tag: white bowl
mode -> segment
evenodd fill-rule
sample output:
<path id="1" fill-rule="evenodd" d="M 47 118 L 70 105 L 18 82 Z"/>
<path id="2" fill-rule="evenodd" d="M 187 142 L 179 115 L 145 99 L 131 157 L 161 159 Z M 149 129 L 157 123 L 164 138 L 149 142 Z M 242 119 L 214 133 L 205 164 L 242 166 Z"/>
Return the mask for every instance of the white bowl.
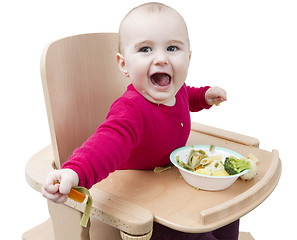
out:
<path id="1" fill-rule="evenodd" d="M 245 170 L 239 174 L 227 176 L 211 176 L 199 174 L 185 169 L 177 163 L 176 158 L 178 156 L 180 161 L 187 163 L 191 149 L 199 150 L 200 149 L 206 152 L 208 156 L 222 155 L 224 159 L 229 156 L 234 156 L 238 158 L 242 158 L 242 155 L 231 150 L 226 149 L 221 147 L 215 147 L 211 152 L 209 151 L 210 147 L 209 145 L 197 145 L 193 146 L 188 146 L 177 149 L 171 153 L 170 158 L 171 162 L 178 168 L 183 178 L 188 184 L 192 186 L 203 190 L 214 191 L 222 190 L 227 188 L 233 184 L 237 179 L 240 176 L 246 173 L 249 170 Z"/>

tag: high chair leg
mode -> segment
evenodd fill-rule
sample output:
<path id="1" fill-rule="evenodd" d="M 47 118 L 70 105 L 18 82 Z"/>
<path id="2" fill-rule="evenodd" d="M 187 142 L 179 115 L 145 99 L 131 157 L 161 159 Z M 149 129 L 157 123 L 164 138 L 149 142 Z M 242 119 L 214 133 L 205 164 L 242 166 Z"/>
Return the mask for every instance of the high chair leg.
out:
<path id="1" fill-rule="evenodd" d="M 252 235 L 248 232 L 240 232 L 239 234 L 239 238 L 237 239 L 242 240 L 255 240 Z"/>
<path id="2" fill-rule="evenodd" d="M 80 221 L 82 216 L 81 212 L 74 209 L 65 205 L 66 204 L 56 204 L 48 200 L 48 204 L 49 212 L 51 216 L 55 238 L 55 240 L 63 240 L 67 239 L 76 240 L 90 240 L 89 232 L 90 226 L 90 222 L 89 222 L 87 227 L 85 228 L 80 225 Z"/>
<path id="3" fill-rule="evenodd" d="M 52 228 L 52 224 L 51 219 L 48 219 L 47 221 L 25 232 L 22 236 L 22 240 L 55 240 L 54 233 Z"/>

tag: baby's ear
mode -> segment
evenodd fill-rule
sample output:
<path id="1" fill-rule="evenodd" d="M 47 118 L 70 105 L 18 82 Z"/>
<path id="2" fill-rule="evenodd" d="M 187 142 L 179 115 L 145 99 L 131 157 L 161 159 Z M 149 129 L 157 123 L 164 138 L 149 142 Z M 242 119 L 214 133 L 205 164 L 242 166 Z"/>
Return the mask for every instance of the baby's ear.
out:
<path id="1" fill-rule="evenodd" d="M 123 55 L 119 53 L 117 53 L 116 57 L 118 65 L 119 68 L 121 72 L 124 76 L 129 77 L 128 70 L 127 72 L 126 66 L 125 59 Z"/>

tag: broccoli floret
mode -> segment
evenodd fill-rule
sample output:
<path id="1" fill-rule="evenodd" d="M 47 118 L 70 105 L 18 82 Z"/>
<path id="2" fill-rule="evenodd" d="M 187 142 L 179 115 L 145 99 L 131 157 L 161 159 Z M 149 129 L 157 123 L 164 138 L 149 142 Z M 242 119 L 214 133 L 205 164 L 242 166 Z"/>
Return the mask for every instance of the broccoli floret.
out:
<path id="1" fill-rule="evenodd" d="M 247 169 L 250 169 L 250 161 L 246 160 L 245 158 L 241 158 L 239 159 L 233 156 L 230 156 L 225 159 L 224 167 L 227 172 L 231 175 L 234 175 L 239 173 Z"/>

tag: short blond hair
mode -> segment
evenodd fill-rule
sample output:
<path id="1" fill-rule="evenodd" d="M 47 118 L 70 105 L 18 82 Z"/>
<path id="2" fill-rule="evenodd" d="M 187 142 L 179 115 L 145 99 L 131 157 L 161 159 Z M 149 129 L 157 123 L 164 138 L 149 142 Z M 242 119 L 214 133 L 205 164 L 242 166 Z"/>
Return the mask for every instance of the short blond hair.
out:
<path id="1" fill-rule="evenodd" d="M 128 12 L 121 22 L 119 29 L 119 34 L 118 49 L 119 53 L 122 53 L 121 39 L 122 31 L 122 26 L 124 25 L 125 21 L 131 14 L 137 10 L 142 9 L 146 10 L 147 12 L 154 13 L 158 13 L 162 12 L 166 10 L 170 10 L 176 12 L 181 18 L 184 23 L 186 30 L 188 36 L 188 32 L 186 23 L 183 17 L 174 9 L 162 3 L 156 2 L 148 2 L 150 3 L 145 3 L 134 8 Z M 189 48 L 190 46 L 189 36 L 188 38 Z"/>

